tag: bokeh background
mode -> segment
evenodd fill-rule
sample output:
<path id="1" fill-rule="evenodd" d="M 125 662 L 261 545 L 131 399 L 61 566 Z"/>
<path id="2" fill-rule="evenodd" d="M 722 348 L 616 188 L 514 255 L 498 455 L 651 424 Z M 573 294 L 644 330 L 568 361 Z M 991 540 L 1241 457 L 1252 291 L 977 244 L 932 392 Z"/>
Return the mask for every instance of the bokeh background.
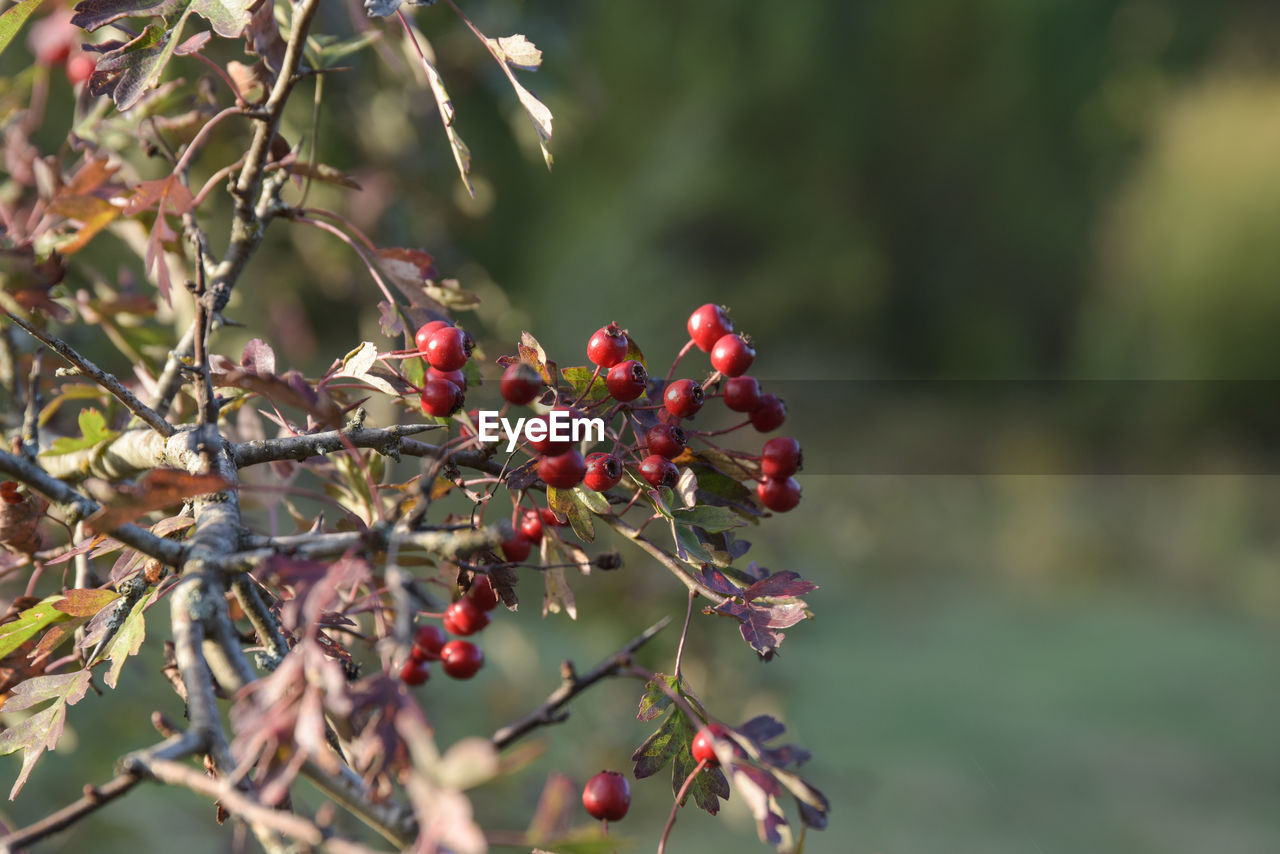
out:
<path id="1" fill-rule="evenodd" d="M 476 199 L 462 193 L 428 93 L 413 82 L 392 28 L 379 48 L 353 57 L 358 73 L 329 77 L 318 139 L 321 159 L 358 177 L 363 193 L 317 188 L 313 202 L 344 210 L 383 245 L 422 247 L 485 300 L 473 325 L 491 355 L 510 350 L 521 329 L 532 329 L 551 351 L 579 354 L 589 333 L 611 319 L 626 325 L 656 362 L 680 348 L 687 311 L 706 301 L 725 302 L 760 345 L 756 373 L 789 399 L 791 433 L 807 447 L 803 506 L 759 531 L 753 557 L 817 581 L 816 620 L 789 631 L 781 659 L 762 665 L 722 620 L 695 619 L 688 672 L 711 711 L 731 721 L 774 712 L 815 755 L 808 774 L 833 800 L 831 829 L 808 838 L 809 853 L 1258 853 L 1280 851 L 1277 642 L 1280 638 L 1280 493 L 1270 412 L 1280 343 L 1280 7 L 1251 0 L 941 0 L 833 2 L 484 3 L 464 6 L 487 34 L 526 33 L 547 55 L 530 84 L 555 112 L 555 172 L 547 173 L 527 122 L 498 70 L 445 6 L 419 9 L 475 160 Z M 681 593 L 634 553 L 624 571 L 579 584 L 580 626 L 525 608 L 486 633 L 491 666 L 474 682 L 425 692 L 444 741 L 506 721 L 552 687 L 562 657 L 587 662 L 684 603 Z M 225 352 L 238 353 L 238 334 L 268 337 L 284 365 L 315 371 L 377 330 L 376 292 L 347 248 L 319 233 L 280 224 L 248 273 L 229 312 L 252 325 L 225 338 Z M 579 703 L 527 777 L 478 792 L 478 810 L 499 825 L 522 827 L 545 773 L 558 769 L 580 780 L 602 767 L 620 767 L 648 732 L 634 720 L 636 685 L 611 683 Z M 140 747 L 151 739 L 128 708 L 108 714 L 106 701 L 72 709 L 68 748 L 46 759 L 5 819 L 36 816 L 72 798 L 85 778 L 104 779 L 123 740 Z M 188 854 L 227 850 L 226 838 L 200 836 L 212 816 L 193 796 L 139 791 L 62 842 L 66 850 L 160 850 L 180 832 Z M 759 845 L 741 803 L 732 798 L 720 820 L 685 811 L 675 829 L 674 850 L 736 853 Z M 670 803 L 665 780 L 636 784 L 636 813 L 616 829 L 650 849 Z M 304 95 L 286 121 L 291 142 L 309 134 L 310 105 Z M 675 637 L 663 638 L 643 658 L 669 668 Z M 349 32 L 347 11 L 333 3 L 325 24 Z M 235 156 L 230 139 L 207 155 L 210 168 Z M 1133 405 L 1134 389 L 1157 390 L 1158 406 Z M 1035 414 L 1065 405 L 1068 414 L 1046 427 Z M 140 691 L 145 659 L 124 676 Z M 987 407 L 974 389 L 994 393 L 1004 405 Z"/>

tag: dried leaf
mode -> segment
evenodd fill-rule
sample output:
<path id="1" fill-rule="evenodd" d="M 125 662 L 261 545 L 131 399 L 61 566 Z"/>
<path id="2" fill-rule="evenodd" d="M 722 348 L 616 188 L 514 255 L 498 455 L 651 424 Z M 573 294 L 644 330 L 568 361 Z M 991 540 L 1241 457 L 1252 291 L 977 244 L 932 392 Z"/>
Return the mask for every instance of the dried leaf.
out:
<path id="1" fill-rule="evenodd" d="M 84 697 L 90 683 L 91 673 L 87 669 L 68 673 L 34 677 L 12 688 L 4 707 L 8 710 L 22 710 L 50 699 L 56 700 L 53 704 L 0 733 L 0 755 L 7 755 L 20 749 L 24 751 L 23 766 L 8 797 L 14 799 L 25 783 L 36 762 L 45 750 L 55 747 L 63 731 L 67 706 L 75 704 Z"/>
<path id="2" fill-rule="evenodd" d="M 510 36 L 487 40 L 490 50 L 501 54 L 502 60 L 512 67 L 528 71 L 536 71 L 542 62 L 542 52 L 521 33 Z"/>
<path id="3" fill-rule="evenodd" d="M 170 506 L 195 496 L 219 492 L 228 487 L 227 482 L 215 474 L 194 474 L 177 469 L 156 468 L 149 471 L 133 484 L 119 484 L 115 487 L 117 497 L 86 520 L 87 528 L 96 531 L 109 531 L 135 519 L 148 512 Z"/>

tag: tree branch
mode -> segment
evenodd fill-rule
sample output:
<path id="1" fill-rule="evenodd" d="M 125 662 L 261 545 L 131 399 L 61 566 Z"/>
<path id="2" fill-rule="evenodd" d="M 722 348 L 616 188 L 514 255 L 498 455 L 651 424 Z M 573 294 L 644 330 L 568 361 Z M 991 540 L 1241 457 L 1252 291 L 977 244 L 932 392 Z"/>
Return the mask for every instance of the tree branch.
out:
<path id="1" fill-rule="evenodd" d="M 403 437 L 439 428 L 439 425 L 416 424 L 412 425 L 396 425 L 386 428 L 355 428 L 232 444 L 231 451 L 235 464 L 238 468 L 269 462 L 285 460 L 304 460 L 312 456 L 344 450 L 348 443 L 354 447 L 373 449 L 382 454 L 395 457 L 400 451 Z"/>
<path id="2" fill-rule="evenodd" d="M 251 550 L 227 555 L 216 563 L 224 572 L 247 572 L 274 555 L 281 554 L 309 558 L 335 557 L 353 549 L 384 553 L 393 542 L 401 548 L 416 547 L 438 556 L 453 559 L 496 547 L 501 539 L 501 533 L 495 526 L 476 530 L 387 532 L 376 529 L 355 532 L 313 533 L 276 537 L 250 537 Z"/>
<path id="3" fill-rule="evenodd" d="M 665 617 L 601 662 L 584 676 L 577 675 L 571 662 L 567 660 L 562 664 L 562 683 L 547 699 L 543 704 L 519 720 L 500 729 L 491 737 L 497 749 L 502 749 L 526 734 L 540 727 L 563 722 L 569 715 L 568 703 L 580 693 L 603 679 L 617 675 L 631 666 L 632 655 L 670 623 L 670 617 Z"/>
<path id="4" fill-rule="evenodd" d="M 692 573 L 658 545 L 641 535 L 640 530 L 630 525 L 617 516 L 599 516 L 598 518 L 614 530 L 637 544 L 675 575 L 689 590 L 705 597 L 717 605 L 725 601 L 725 597 L 712 590 L 696 578 Z"/>

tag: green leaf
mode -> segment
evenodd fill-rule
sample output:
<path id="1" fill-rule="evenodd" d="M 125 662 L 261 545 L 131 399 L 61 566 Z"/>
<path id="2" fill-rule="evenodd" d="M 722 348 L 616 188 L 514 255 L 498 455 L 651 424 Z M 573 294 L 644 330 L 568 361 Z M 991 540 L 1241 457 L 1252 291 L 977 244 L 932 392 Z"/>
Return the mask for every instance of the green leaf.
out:
<path id="1" fill-rule="evenodd" d="M 53 607 L 64 598 L 59 595 L 53 595 L 20 613 L 17 619 L 0 626 L 0 658 L 7 656 L 19 648 L 24 643 L 50 626 L 70 619 L 69 615 Z"/>
<path id="2" fill-rule="evenodd" d="M 574 489 L 559 489 L 555 487 L 547 486 L 548 506 L 557 513 L 566 517 L 574 533 L 585 542 L 593 542 L 595 534 L 593 521 L 588 510 L 577 495 Z"/>
<path id="3" fill-rule="evenodd" d="M 78 421 L 82 438 L 61 437 L 54 441 L 50 449 L 42 452 L 41 456 L 47 457 L 64 455 L 97 446 L 115 439 L 120 434 L 107 428 L 103 414 L 95 408 L 87 408 L 79 413 Z"/>
<path id="4" fill-rule="evenodd" d="M 24 751 L 22 768 L 9 795 L 11 801 L 20 792 L 40 755 L 47 749 L 55 747 L 63 732 L 67 706 L 74 704 L 84 697 L 90 683 L 91 672 L 83 669 L 73 672 L 32 678 L 12 688 L 5 706 L 7 711 L 19 711 L 50 699 L 56 700 L 53 704 L 0 733 L 0 755 L 10 754 L 20 749 Z"/>
<path id="5" fill-rule="evenodd" d="M 162 24 L 150 24 L 136 38 L 101 56 L 90 82 L 91 93 L 95 95 L 109 94 L 119 110 L 127 110 L 136 104 L 159 76 L 176 45 Z M 181 35 L 176 29 L 174 35 Z"/>
<path id="6" fill-rule="evenodd" d="M 689 508 L 673 509 L 672 514 L 677 521 L 689 523 L 701 528 L 708 533 L 719 533 L 746 524 L 739 514 L 728 508 L 708 505 L 702 505 Z"/>
<path id="7" fill-rule="evenodd" d="M 32 13 L 42 4 L 45 0 L 24 0 L 0 15 L 0 54 L 4 51 L 16 36 Z"/>
<path id="8" fill-rule="evenodd" d="M 574 488 L 575 495 L 582 504 L 593 513 L 603 516 L 611 514 L 610 504 L 604 495 L 587 487 L 581 485 Z"/>
<path id="9" fill-rule="evenodd" d="M 655 680 L 646 683 L 646 691 L 641 697 L 637 719 L 644 721 L 654 720 L 664 710 L 670 707 L 672 702 L 670 696 L 657 685 Z M 663 680 L 671 689 L 676 689 L 677 685 L 676 677 L 663 674 L 655 674 L 658 678 Z"/>
<path id="10" fill-rule="evenodd" d="M 603 374 L 597 374 L 593 368 L 578 366 L 561 369 L 561 376 L 570 384 L 575 396 L 591 402 L 599 401 L 609 396 L 609 391 Z"/>
<path id="11" fill-rule="evenodd" d="M 728 565 L 698 539 L 697 535 L 688 523 L 678 523 L 672 522 L 672 526 L 676 543 L 681 551 L 679 558 L 695 564 L 710 563 L 720 566 Z"/>
<path id="12" fill-rule="evenodd" d="M 104 677 L 104 682 L 113 689 L 117 687 L 119 676 L 126 660 L 130 656 L 137 654 L 145 638 L 145 629 L 144 610 L 156 598 L 158 587 L 137 602 L 133 607 L 109 645 L 106 655 L 111 661 L 111 665 Z"/>
<path id="13" fill-rule="evenodd" d="M 382 35 L 382 31 L 371 28 L 363 33 L 339 39 L 330 36 L 318 35 L 307 40 L 313 42 L 318 46 L 314 51 L 316 67 L 328 67 L 335 64 L 350 55 L 363 49 L 378 40 Z"/>

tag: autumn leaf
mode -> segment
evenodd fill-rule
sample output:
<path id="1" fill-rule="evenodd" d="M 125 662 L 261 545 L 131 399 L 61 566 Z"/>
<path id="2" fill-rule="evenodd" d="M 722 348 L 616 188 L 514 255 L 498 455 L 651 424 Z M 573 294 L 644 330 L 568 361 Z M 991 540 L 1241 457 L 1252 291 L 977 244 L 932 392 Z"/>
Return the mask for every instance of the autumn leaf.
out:
<path id="1" fill-rule="evenodd" d="M 17 619 L 0 626 L 0 658 L 6 657 L 23 644 L 52 625 L 69 619 L 69 615 L 55 607 L 55 603 L 61 601 L 63 597 L 55 594 L 20 612 Z"/>
<path id="2" fill-rule="evenodd" d="M 667 716 L 660 726 L 633 754 L 633 773 L 637 780 L 659 773 L 669 762 L 672 766 L 672 786 L 674 794 L 678 794 L 697 764 L 692 755 L 691 746 L 693 738 L 702 725 L 701 721 L 691 722 L 680 707 L 675 705 L 666 691 L 654 683 L 661 679 L 671 691 L 678 692 L 701 714 L 696 698 L 684 691 L 681 681 L 673 675 L 657 674 L 655 680 L 648 683 L 640 704 L 639 720 L 653 720 L 667 710 Z M 719 812 L 719 800 L 730 797 L 728 782 L 720 769 L 707 767 L 690 782 L 685 798 L 692 797 L 700 808 L 713 815 Z"/>
<path id="3" fill-rule="evenodd" d="M 0 17 L 0 54 L 4 51 L 21 29 L 31 14 L 42 4 L 43 0 L 25 0 L 8 9 Z"/>
<path id="4" fill-rule="evenodd" d="M 116 498 L 86 519 L 87 526 L 93 531 L 110 531 L 149 512 L 176 504 L 192 497 L 219 492 L 228 486 L 227 482 L 215 474 L 193 474 L 179 469 L 157 468 L 147 472 L 133 484 L 115 484 Z"/>
<path id="5" fill-rule="evenodd" d="M 67 705 L 73 705 L 83 698 L 90 684 L 91 674 L 86 668 L 68 673 L 34 677 L 12 688 L 5 704 L 6 711 L 20 711 L 42 702 L 54 700 L 51 705 L 10 727 L 0 734 L 0 755 L 7 755 L 22 749 L 24 753 L 22 768 L 9 795 L 10 800 L 14 799 L 26 782 L 36 762 L 45 750 L 55 747 L 63 732 Z"/>

